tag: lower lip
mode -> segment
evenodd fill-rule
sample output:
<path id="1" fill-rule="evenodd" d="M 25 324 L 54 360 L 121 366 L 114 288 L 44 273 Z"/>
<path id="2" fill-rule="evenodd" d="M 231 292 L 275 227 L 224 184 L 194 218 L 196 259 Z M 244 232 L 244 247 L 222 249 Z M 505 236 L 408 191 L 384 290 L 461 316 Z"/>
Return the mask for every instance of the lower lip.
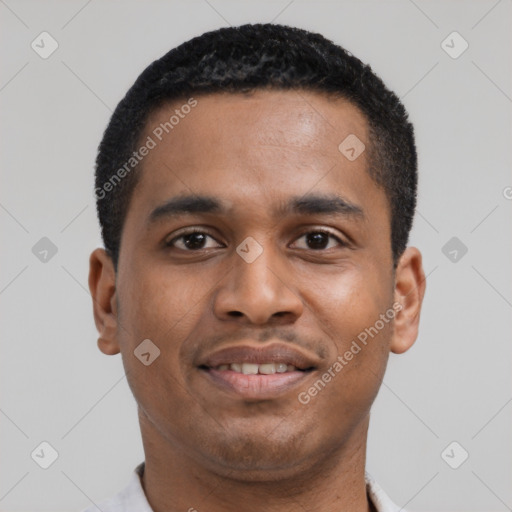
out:
<path id="1" fill-rule="evenodd" d="M 201 370 L 218 386 L 224 390 L 232 392 L 243 398 L 250 399 L 271 399 L 288 392 L 306 379 L 311 373 L 311 371 L 297 371 L 264 375 L 260 374 L 252 375 L 247 375 L 229 370 L 222 371 L 210 368 L 206 370 Z"/>

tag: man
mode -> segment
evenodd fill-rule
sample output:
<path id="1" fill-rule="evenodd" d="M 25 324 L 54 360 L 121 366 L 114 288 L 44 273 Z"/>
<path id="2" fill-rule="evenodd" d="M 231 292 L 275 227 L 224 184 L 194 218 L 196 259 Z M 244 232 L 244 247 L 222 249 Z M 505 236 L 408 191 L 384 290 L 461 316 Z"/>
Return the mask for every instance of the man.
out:
<path id="1" fill-rule="evenodd" d="M 416 204 L 417 162 L 413 129 L 398 98 L 361 61 L 319 35 L 288 27 L 268 24 L 219 29 L 190 40 L 149 65 L 117 107 L 100 144 L 96 172 L 96 197 L 105 248 L 91 254 L 89 281 L 101 352 L 121 355 L 129 384 L 137 403 L 145 456 L 123 492 L 87 511 L 287 511 L 389 512 L 399 509 L 364 470 L 370 409 L 382 382 L 390 352 L 403 354 L 416 340 L 425 279 L 419 250 L 406 246 Z"/>

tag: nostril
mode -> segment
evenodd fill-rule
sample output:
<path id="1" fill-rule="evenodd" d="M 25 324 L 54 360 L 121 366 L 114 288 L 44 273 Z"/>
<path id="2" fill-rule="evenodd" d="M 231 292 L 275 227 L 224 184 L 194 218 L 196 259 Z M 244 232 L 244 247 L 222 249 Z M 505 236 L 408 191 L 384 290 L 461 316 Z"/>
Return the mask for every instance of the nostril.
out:
<path id="1" fill-rule="evenodd" d="M 243 313 L 239 311 L 231 311 L 230 310 L 229 315 L 236 317 L 244 316 L 243 315 Z"/>

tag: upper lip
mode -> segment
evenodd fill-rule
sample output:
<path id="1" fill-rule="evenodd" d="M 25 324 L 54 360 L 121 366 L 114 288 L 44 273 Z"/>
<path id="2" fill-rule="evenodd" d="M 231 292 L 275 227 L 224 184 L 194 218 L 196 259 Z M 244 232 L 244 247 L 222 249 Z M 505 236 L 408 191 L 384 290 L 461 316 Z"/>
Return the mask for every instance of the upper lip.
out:
<path id="1" fill-rule="evenodd" d="M 298 348 L 292 347 L 288 344 L 276 343 L 275 342 L 267 345 L 260 345 L 242 344 L 228 347 L 219 350 L 203 358 L 197 366 L 202 367 L 215 368 L 221 365 L 235 363 L 241 364 L 244 363 L 263 364 L 268 363 L 282 363 L 295 366 L 298 370 L 307 370 L 316 368 L 318 364 L 318 359 Z"/>

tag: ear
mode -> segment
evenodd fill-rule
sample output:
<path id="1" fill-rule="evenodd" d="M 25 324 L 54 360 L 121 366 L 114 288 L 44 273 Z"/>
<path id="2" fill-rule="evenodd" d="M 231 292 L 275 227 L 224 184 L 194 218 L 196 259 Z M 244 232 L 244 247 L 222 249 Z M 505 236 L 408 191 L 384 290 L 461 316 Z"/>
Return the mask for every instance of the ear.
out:
<path id="1" fill-rule="evenodd" d="M 93 302 L 93 310 L 95 323 L 99 333 L 98 344 L 99 349 L 104 353 L 108 355 L 118 354 L 121 351 L 117 337 L 118 327 L 116 296 L 115 269 L 112 260 L 105 250 L 98 248 L 92 252 L 90 257 L 89 280 L 89 287 Z"/>
<path id="2" fill-rule="evenodd" d="M 408 247 L 404 252 L 399 260 L 395 274 L 395 290 L 394 294 L 395 302 L 400 304 L 401 308 L 396 314 L 394 324 L 394 330 L 390 346 L 392 353 L 400 354 L 408 350 L 414 343 L 418 335 L 419 322 L 421 309 L 426 287 L 425 276 L 422 265 L 422 256 L 418 249 L 414 247 Z"/>

